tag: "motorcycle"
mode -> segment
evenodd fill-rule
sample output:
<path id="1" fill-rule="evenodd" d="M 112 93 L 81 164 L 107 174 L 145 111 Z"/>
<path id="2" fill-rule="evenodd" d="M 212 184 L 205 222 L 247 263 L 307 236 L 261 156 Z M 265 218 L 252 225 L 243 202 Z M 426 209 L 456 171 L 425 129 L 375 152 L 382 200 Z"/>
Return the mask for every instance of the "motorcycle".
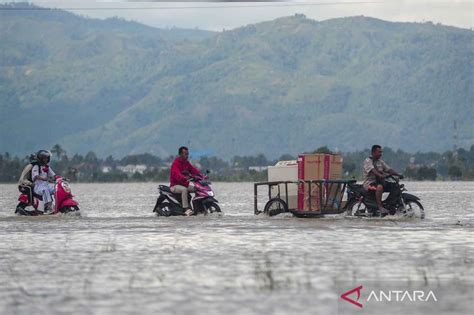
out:
<path id="1" fill-rule="evenodd" d="M 211 187 L 211 183 L 207 175 L 210 171 L 206 171 L 206 173 L 191 177 L 190 179 L 194 184 L 195 188 L 194 197 L 191 198 L 191 194 L 188 194 L 188 199 L 193 211 L 193 215 L 202 214 L 221 213 L 221 210 L 217 200 L 214 197 L 214 193 Z M 182 206 L 182 201 L 181 194 L 173 193 L 168 186 L 163 185 L 159 185 L 159 194 L 153 211 L 158 216 L 180 216 L 185 215 L 185 210 Z"/>
<path id="2" fill-rule="evenodd" d="M 384 208 L 388 210 L 390 215 L 400 215 L 410 217 L 416 217 L 424 219 L 425 215 L 425 212 L 420 200 L 417 196 L 407 193 L 404 184 L 400 184 L 400 178 L 392 175 L 386 178 L 392 185 L 392 190 L 386 199 L 382 201 Z M 347 195 L 348 193 L 348 200 L 345 207 L 347 216 L 365 217 L 384 216 L 380 214 L 378 206 L 375 197 L 375 190 L 369 189 L 367 192 L 362 185 L 354 183 L 352 184 L 348 184 Z"/>
<path id="3" fill-rule="evenodd" d="M 55 187 L 53 211 L 49 213 L 39 210 L 40 201 L 42 201 L 42 197 L 34 192 L 32 186 L 26 186 L 22 187 L 21 194 L 18 199 L 19 202 L 14 214 L 26 216 L 37 216 L 49 214 L 53 215 L 57 214 L 80 215 L 80 211 L 78 202 L 74 200 L 69 183 L 70 182 L 60 176 L 56 176 L 55 181 Z M 33 207 L 33 210 L 27 209 L 29 207 Z"/>

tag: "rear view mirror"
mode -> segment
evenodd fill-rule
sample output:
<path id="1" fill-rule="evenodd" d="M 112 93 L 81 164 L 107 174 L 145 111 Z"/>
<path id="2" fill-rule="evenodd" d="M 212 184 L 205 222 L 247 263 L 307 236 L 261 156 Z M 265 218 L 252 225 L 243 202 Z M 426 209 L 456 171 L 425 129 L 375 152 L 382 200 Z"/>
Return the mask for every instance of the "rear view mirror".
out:
<path id="1" fill-rule="evenodd" d="M 210 170 L 208 169 L 206 169 L 205 173 L 208 174 L 210 174 Z"/>

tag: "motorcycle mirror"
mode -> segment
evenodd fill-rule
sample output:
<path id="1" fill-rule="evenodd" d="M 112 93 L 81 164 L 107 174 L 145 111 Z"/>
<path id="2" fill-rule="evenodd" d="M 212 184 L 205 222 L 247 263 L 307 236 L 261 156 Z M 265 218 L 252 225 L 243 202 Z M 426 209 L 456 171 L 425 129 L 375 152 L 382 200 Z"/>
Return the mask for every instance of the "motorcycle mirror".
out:
<path id="1" fill-rule="evenodd" d="M 206 169 L 205 173 L 208 174 L 210 173 L 210 170 L 208 169 Z"/>

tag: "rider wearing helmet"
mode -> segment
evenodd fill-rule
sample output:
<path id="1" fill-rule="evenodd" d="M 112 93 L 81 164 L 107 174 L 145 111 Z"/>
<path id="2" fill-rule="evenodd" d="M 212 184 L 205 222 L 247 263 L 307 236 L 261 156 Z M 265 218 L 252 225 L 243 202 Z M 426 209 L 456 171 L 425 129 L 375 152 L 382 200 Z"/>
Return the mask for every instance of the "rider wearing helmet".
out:
<path id="1" fill-rule="evenodd" d="M 32 175 L 32 179 L 34 183 L 34 192 L 37 194 L 42 196 L 44 204 L 44 208 L 45 212 L 52 212 L 52 196 L 54 193 L 54 187 L 49 184 L 49 180 L 55 177 L 56 175 L 49 165 L 51 157 L 51 153 L 46 150 L 40 150 L 37 154 L 37 159 L 38 163 L 34 165 L 31 171 Z"/>

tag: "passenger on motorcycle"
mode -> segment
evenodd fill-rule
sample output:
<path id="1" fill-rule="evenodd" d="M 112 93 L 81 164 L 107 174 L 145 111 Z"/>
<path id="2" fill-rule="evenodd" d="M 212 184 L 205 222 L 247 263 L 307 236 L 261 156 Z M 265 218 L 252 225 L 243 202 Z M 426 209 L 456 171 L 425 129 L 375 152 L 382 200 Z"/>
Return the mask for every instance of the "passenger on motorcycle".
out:
<path id="1" fill-rule="evenodd" d="M 55 177 L 56 175 L 49 165 L 51 157 L 51 153 L 46 150 L 40 150 L 37 154 L 38 163 L 33 166 L 31 171 L 32 177 L 34 184 L 34 192 L 39 195 L 41 195 L 44 203 L 44 212 L 46 213 L 52 211 L 52 206 L 54 190 L 54 186 L 50 185 L 49 180 Z"/>
<path id="2" fill-rule="evenodd" d="M 33 204 L 33 189 L 34 185 L 32 181 L 32 179 L 31 172 L 34 165 L 38 164 L 38 162 L 36 158 L 36 154 L 32 154 L 29 158 L 30 159 L 30 163 L 25 166 L 20 176 L 18 183 L 18 188 L 21 193 L 27 195 L 28 197 L 29 204 Z"/>
<path id="3" fill-rule="evenodd" d="M 365 159 L 363 166 L 364 174 L 365 179 L 363 185 L 365 190 L 375 190 L 375 194 L 376 200 L 379 210 L 381 214 L 387 214 L 390 212 L 383 207 L 382 200 L 383 192 L 391 192 L 392 188 L 392 183 L 385 180 L 388 176 L 392 175 L 399 176 L 401 179 L 403 176 L 390 168 L 381 158 L 382 156 L 382 149 L 380 145 L 373 145 L 371 151 L 371 156 Z"/>
<path id="4" fill-rule="evenodd" d="M 195 191 L 194 184 L 189 180 L 192 175 L 199 175 L 201 172 L 191 164 L 188 160 L 189 156 L 189 152 L 188 148 L 183 146 L 179 148 L 179 155 L 174 161 L 171 166 L 170 179 L 170 190 L 174 193 L 180 193 L 182 197 L 182 206 L 185 211 L 186 215 L 191 215 L 193 212 L 189 204 L 188 193 Z"/>

